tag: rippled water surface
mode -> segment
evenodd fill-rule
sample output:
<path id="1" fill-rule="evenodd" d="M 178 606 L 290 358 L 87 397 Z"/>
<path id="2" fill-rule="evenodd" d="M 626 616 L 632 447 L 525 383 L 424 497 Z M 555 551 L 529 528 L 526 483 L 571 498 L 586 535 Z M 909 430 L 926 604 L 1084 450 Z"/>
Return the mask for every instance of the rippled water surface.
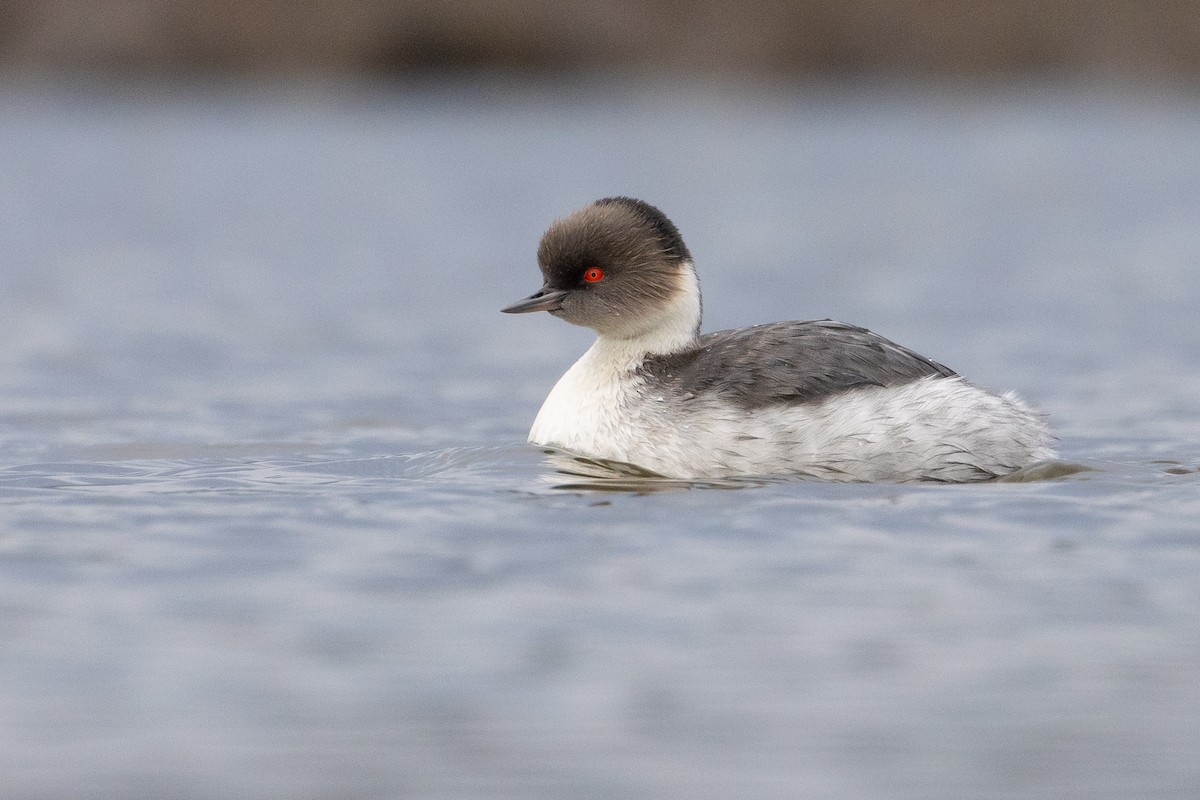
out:
<path id="1" fill-rule="evenodd" d="M 398 87 L 110 90 L 29 86 L 0 94 L 0 758 L 5 796 L 28 798 L 656 798 L 1197 797 L 1200 782 L 1200 97 L 1171 91 L 1033 86 L 977 89 L 822 85 L 770 90 L 735 87 L 462 84 Z M 1050 414 L 1074 474 L 962 487 L 765 482 L 710 486 L 581 480 L 569 463 L 521 443 L 541 398 L 590 337 L 549 317 L 502 317 L 496 310 L 540 285 L 532 253 L 547 222 L 593 198 L 620 192 L 652 200 L 676 220 L 698 260 L 709 329 L 777 319 L 832 317 L 868 326 L 991 386 L 1014 389 Z"/>

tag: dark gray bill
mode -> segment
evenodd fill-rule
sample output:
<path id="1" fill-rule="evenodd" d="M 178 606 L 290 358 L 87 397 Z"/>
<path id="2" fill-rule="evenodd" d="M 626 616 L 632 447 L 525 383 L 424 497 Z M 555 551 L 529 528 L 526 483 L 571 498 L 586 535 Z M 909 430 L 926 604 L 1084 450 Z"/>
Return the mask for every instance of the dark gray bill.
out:
<path id="1" fill-rule="evenodd" d="M 560 309 L 567 292 L 563 290 L 556 290 L 543 287 L 528 298 L 523 299 L 501 309 L 502 313 L 523 313 L 541 311 L 552 311 Z"/>

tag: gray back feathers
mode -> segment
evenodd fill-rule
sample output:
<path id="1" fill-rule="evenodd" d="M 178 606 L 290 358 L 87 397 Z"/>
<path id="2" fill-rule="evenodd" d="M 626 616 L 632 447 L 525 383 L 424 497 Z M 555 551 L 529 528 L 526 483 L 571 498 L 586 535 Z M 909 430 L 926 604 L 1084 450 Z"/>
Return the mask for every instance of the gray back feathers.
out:
<path id="1" fill-rule="evenodd" d="M 697 348 L 668 355 L 650 355 L 639 370 L 643 375 L 668 384 L 681 396 L 714 396 L 748 410 L 774 405 L 817 402 L 842 391 L 865 386 L 900 386 L 928 376 L 955 377 L 953 370 L 862 328 L 830 320 L 801 322 L 780 322 L 702 335 Z"/>

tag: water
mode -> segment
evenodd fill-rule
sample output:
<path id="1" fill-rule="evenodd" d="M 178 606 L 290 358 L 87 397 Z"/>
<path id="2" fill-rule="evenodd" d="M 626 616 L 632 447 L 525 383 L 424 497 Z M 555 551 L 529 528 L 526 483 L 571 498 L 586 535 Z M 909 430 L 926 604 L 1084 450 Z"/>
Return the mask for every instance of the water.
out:
<path id="1" fill-rule="evenodd" d="M 1200 279 L 1200 98 L 1182 91 L 1035 85 L 1013 87 L 505 85 L 463 84 L 123 90 L 25 86 L 0 95 L 0 766 L 6 796 L 26 798 L 728 798 L 1190 798 L 1200 793 Z M 776 319 L 830 317 L 867 325 L 988 385 L 1014 389 L 1051 414 L 1065 460 L 1091 470 L 1051 480 L 953 487 L 778 484 L 589 490 L 522 439 L 543 395 L 590 337 L 546 316 L 513 319 L 496 311 L 539 285 L 532 250 L 549 219 L 613 192 L 648 198 L 676 219 L 698 259 L 710 329 Z"/>

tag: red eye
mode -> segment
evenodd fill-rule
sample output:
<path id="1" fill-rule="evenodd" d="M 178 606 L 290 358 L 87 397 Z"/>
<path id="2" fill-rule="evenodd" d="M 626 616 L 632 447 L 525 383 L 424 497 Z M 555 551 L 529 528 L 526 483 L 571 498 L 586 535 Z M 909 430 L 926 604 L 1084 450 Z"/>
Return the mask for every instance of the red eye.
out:
<path id="1" fill-rule="evenodd" d="M 586 282 L 593 283 L 597 282 L 603 279 L 604 273 L 602 269 L 598 267 L 590 267 L 583 272 L 583 277 Z"/>

